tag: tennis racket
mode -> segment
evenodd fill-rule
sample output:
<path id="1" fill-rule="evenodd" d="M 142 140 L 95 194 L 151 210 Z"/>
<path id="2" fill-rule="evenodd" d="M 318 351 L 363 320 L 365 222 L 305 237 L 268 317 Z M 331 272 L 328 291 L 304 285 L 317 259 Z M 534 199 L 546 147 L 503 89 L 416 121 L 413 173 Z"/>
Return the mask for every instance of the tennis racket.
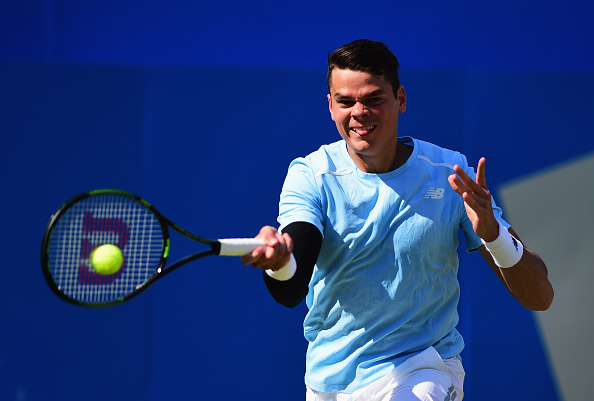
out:
<path id="1" fill-rule="evenodd" d="M 102 189 L 78 194 L 67 201 L 51 216 L 44 233 L 41 249 L 41 261 L 44 277 L 52 291 L 67 302 L 86 307 L 105 307 L 120 304 L 131 299 L 141 293 L 161 278 L 188 263 L 207 256 L 216 255 L 238 256 L 246 254 L 265 243 L 263 239 L 241 238 L 211 240 L 203 238 L 186 231 L 169 220 L 147 201 L 133 194 L 118 190 Z M 107 244 L 115 245 L 122 251 L 123 261 L 121 268 L 113 274 L 100 274 L 94 271 L 90 263 L 91 253 L 98 247 Z M 170 246 L 169 227 L 187 237 L 209 247 L 204 250 L 187 256 L 166 267 Z"/>

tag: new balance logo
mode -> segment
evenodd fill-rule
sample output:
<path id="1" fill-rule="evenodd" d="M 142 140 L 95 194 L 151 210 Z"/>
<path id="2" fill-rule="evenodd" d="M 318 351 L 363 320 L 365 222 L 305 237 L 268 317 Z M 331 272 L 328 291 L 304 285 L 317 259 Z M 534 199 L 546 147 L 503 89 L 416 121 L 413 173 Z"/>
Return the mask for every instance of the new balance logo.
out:
<path id="1" fill-rule="evenodd" d="M 457 391 L 456 393 L 455 389 L 453 385 L 448 388 L 448 393 L 445 398 L 444 401 L 453 401 L 455 400 L 457 396 Z"/>
<path id="2" fill-rule="evenodd" d="M 443 198 L 445 192 L 444 188 L 435 188 L 431 187 L 427 192 L 423 197 L 423 198 L 428 199 L 439 199 Z"/>

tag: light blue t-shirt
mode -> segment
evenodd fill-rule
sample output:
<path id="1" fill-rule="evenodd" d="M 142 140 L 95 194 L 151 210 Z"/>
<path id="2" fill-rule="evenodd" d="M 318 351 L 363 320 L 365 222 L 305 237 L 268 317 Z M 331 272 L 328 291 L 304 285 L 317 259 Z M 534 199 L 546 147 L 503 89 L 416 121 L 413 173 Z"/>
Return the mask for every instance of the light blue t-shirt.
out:
<path id="1" fill-rule="evenodd" d="M 316 226 L 324 236 L 321 251 L 313 272 L 306 301 L 309 311 L 304 321 L 304 335 L 309 343 L 306 359 L 305 384 L 317 391 L 350 393 L 382 377 L 409 357 L 433 345 L 444 359 L 456 356 L 463 350 L 464 340 L 455 328 L 458 322 L 457 307 L 459 296 L 457 245 L 459 228 L 465 233 L 467 251 L 475 250 L 482 244 L 467 216 L 462 198 L 450 187 L 448 176 L 452 174 L 454 165 L 458 164 L 474 178 L 475 174 L 462 154 L 405 136 L 398 141 L 414 146 L 413 153 L 402 167 L 384 174 L 370 174 L 361 172 L 350 158 L 343 140 L 322 147 L 308 156 L 294 160 L 291 164 L 281 193 L 279 219 L 281 229 L 294 222 L 307 222 Z M 494 205 L 495 217 L 508 227 L 501 217 L 501 210 Z"/>

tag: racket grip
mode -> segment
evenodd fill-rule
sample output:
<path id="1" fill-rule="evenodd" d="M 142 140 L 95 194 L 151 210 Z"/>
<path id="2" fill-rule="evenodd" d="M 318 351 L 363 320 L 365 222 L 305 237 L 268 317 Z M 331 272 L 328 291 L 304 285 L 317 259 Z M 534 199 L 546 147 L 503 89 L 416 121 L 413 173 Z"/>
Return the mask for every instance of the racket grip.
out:
<path id="1" fill-rule="evenodd" d="M 220 239 L 217 241 L 221 244 L 219 255 L 224 256 L 241 256 L 247 254 L 251 252 L 258 247 L 266 244 L 264 240 L 259 238 L 230 238 L 228 239 Z"/>
<path id="2" fill-rule="evenodd" d="M 264 240 L 259 238 L 233 238 L 229 239 L 219 239 L 220 247 L 219 255 L 224 256 L 241 256 L 249 253 L 259 246 L 263 246 L 266 244 Z M 285 281 L 294 276 L 297 267 L 295 258 L 291 252 L 289 263 L 280 269 L 275 271 L 271 270 L 266 270 L 266 273 L 271 277 L 279 281 Z"/>

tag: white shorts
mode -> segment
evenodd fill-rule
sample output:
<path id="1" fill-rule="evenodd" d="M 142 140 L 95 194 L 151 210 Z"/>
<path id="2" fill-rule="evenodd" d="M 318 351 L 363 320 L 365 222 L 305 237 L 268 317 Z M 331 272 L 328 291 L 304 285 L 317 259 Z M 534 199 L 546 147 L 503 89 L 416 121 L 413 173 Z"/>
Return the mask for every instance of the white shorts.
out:
<path id="1" fill-rule="evenodd" d="M 442 359 L 434 348 L 430 347 L 416 356 L 410 358 L 391 372 L 385 377 L 374 382 L 369 385 L 350 394 L 344 393 L 324 393 L 315 391 L 307 387 L 306 394 L 306 401 L 452 401 L 461 401 L 463 397 L 463 383 L 465 374 L 460 358 Z"/>

